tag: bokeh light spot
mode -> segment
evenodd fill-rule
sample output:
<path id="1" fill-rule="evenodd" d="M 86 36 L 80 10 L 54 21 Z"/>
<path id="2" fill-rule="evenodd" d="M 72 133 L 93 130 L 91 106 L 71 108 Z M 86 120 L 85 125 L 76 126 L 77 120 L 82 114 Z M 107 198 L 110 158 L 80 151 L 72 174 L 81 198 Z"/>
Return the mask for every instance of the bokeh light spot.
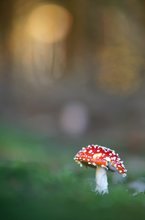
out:
<path id="1" fill-rule="evenodd" d="M 100 73 L 97 77 L 97 86 L 112 94 L 123 94 L 125 95 L 133 93 L 136 89 L 138 89 L 141 83 L 141 80 L 139 72 L 141 61 L 134 50 L 132 48 L 128 48 L 127 45 L 123 44 L 116 47 L 105 47 L 100 53 Z"/>
<path id="2" fill-rule="evenodd" d="M 60 115 L 60 124 L 62 131 L 71 136 L 77 136 L 82 135 L 86 132 L 89 122 L 89 113 L 87 107 L 80 102 L 75 101 L 77 102 L 72 101 L 72 102 L 66 104 L 63 109 Z"/>
<path id="3" fill-rule="evenodd" d="M 70 12 L 68 10 L 61 6 L 53 4 L 44 4 L 36 7 L 31 13 L 28 17 L 27 26 L 27 30 L 29 35 L 34 39 L 41 42 L 46 43 L 54 43 L 65 39 L 69 32 L 72 24 L 72 16 Z"/>

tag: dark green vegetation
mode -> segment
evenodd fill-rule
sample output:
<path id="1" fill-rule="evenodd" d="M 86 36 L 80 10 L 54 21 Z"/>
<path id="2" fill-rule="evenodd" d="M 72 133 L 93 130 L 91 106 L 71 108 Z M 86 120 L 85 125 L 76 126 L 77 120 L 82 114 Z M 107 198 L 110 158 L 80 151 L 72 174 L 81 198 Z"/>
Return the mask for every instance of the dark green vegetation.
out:
<path id="1" fill-rule="evenodd" d="M 92 169 L 81 168 L 73 162 L 73 157 L 76 150 L 63 149 L 61 143 L 59 147 L 57 142 L 53 140 L 47 141 L 38 140 L 28 137 L 23 137 L 20 133 L 17 138 L 15 135 L 4 135 L 4 132 L 0 140 L 0 155 L 1 159 L 0 166 L 0 220 L 6 220 L 10 219 L 19 220 L 65 219 L 81 219 L 85 220 L 92 219 L 120 219 L 118 220 L 126 219 L 130 220 L 138 218 L 139 219 L 144 219 L 145 213 L 145 194 L 143 193 L 133 196 L 131 191 L 127 188 L 127 181 L 117 185 L 113 184 L 111 179 L 112 175 L 109 175 L 110 189 L 110 194 L 103 196 L 96 195 L 93 191 L 94 185 L 94 179 L 95 171 Z"/>

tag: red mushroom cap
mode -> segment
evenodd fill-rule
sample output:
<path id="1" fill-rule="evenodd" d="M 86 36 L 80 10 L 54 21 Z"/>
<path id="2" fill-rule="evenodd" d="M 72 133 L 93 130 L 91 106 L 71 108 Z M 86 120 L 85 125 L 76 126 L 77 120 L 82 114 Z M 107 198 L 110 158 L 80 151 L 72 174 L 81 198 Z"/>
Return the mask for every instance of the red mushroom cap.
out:
<path id="1" fill-rule="evenodd" d="M 83 147 L 75 156 L 74 160 L 82 166 L 83 165 L 96 168 L 98 166 L 105 167 L 103 168 L 109 169 L 113 171 L 117 170 L 118 172 L 124 176 L 126 176 L 126 172 L 127 172 L 123 163 L 124 162 L 120 160 L 119 155 L 115 153 L 115 151 L 110 149 L 103 146 L 95 145 L 90 145 L 86 147 Z"/>

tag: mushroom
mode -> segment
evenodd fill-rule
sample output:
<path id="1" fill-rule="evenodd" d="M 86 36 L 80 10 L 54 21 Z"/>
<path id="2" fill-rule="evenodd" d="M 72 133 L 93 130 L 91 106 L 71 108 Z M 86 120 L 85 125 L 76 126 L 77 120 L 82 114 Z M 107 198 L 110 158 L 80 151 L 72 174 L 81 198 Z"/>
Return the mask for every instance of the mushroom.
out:
<path id="1" fill-rule="evenodd" d="M 122 174 L 123 177 L 125 177 L 127 172 L 123 163 L 124 162 L 120 160 L 119 155 L 115 153 L 115 151 L 110 149 L 103 146 L 95 145 L 90 145 L 86 147 L 84 147 L 75 155 L 74 160 L 82 167 L 84 164 L 87 168 L 88 167 L 96 168 L 96 179 L 95 177 L 96 183 L 96 187 L 95 191 L 100 194 L 103 194 L 108 193 L 108 187 L 107 174 L 107 170 L 113 171 L 113 172 L 117 171 L 118 173 Z"/>

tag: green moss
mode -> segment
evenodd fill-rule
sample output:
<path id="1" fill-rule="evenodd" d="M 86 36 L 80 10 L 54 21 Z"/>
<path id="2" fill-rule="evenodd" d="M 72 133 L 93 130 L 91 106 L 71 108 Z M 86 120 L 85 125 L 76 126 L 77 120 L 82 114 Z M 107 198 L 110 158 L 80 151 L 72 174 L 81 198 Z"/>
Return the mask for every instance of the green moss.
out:
<path id="1" fill-rule="evenodd" d="M 0 170 L 0 212 L 3 217 L 2 219 L 32 219 L 72 219 L 76 218 L 83 219 L 91 219 L 89 218 L 98 219 L 135 219 L 137 215 L 141 219 L 145 213 L 145 194 L 140 194 L 134 198 L 130 192 L 129 193 L 125 186 L 120 185 L 110 188 L 110 194 L 104 195 L 105 196 L 96 195 L 91 189 L 86 177 L 82 175 L 78 175 L 76 171 L 68 170 L 64 169 L 57 173 L 49 173 L 47 168 L 45 167 L 34 164 L 19 163 L 15 164 L 12 163 L 8 165 L 1 165 Z"/>
<path id="2" fill-rule="evenodd" d="M 130 220 L 139 219 L 143 219 L 145 215 L 145 197 L 144 193 L 133 196 L 131 191 L 128 190 L 127 182 L 130 178 L 127 179 L 124 183 L 116 185 L 112 183 L 112 175 L 109 175 L 110 186 L 109 187 L 110 193 L 104 196 L 98 195 L 94 192 L 94 169 L 84 168 L 82 169 L 73 162 L 73 157 L 77 150 L 75 149 L 64 148 L 63 142 L 56 140 L 41 140 L 13 132 L 11 135 L 8 131 L 1 131 L 0 144 L 0 154 L 1 158 L 0 165 L 0 219 L 5 220 L 9 219 L 16 220 L 37 220 L 54 219 L 71 220 L 78 219 L 86 220 L 91 219 L 102 220 L 125 219 Z M 136 179 L 136 177 L 131 177 L 131 181 Z"/>

